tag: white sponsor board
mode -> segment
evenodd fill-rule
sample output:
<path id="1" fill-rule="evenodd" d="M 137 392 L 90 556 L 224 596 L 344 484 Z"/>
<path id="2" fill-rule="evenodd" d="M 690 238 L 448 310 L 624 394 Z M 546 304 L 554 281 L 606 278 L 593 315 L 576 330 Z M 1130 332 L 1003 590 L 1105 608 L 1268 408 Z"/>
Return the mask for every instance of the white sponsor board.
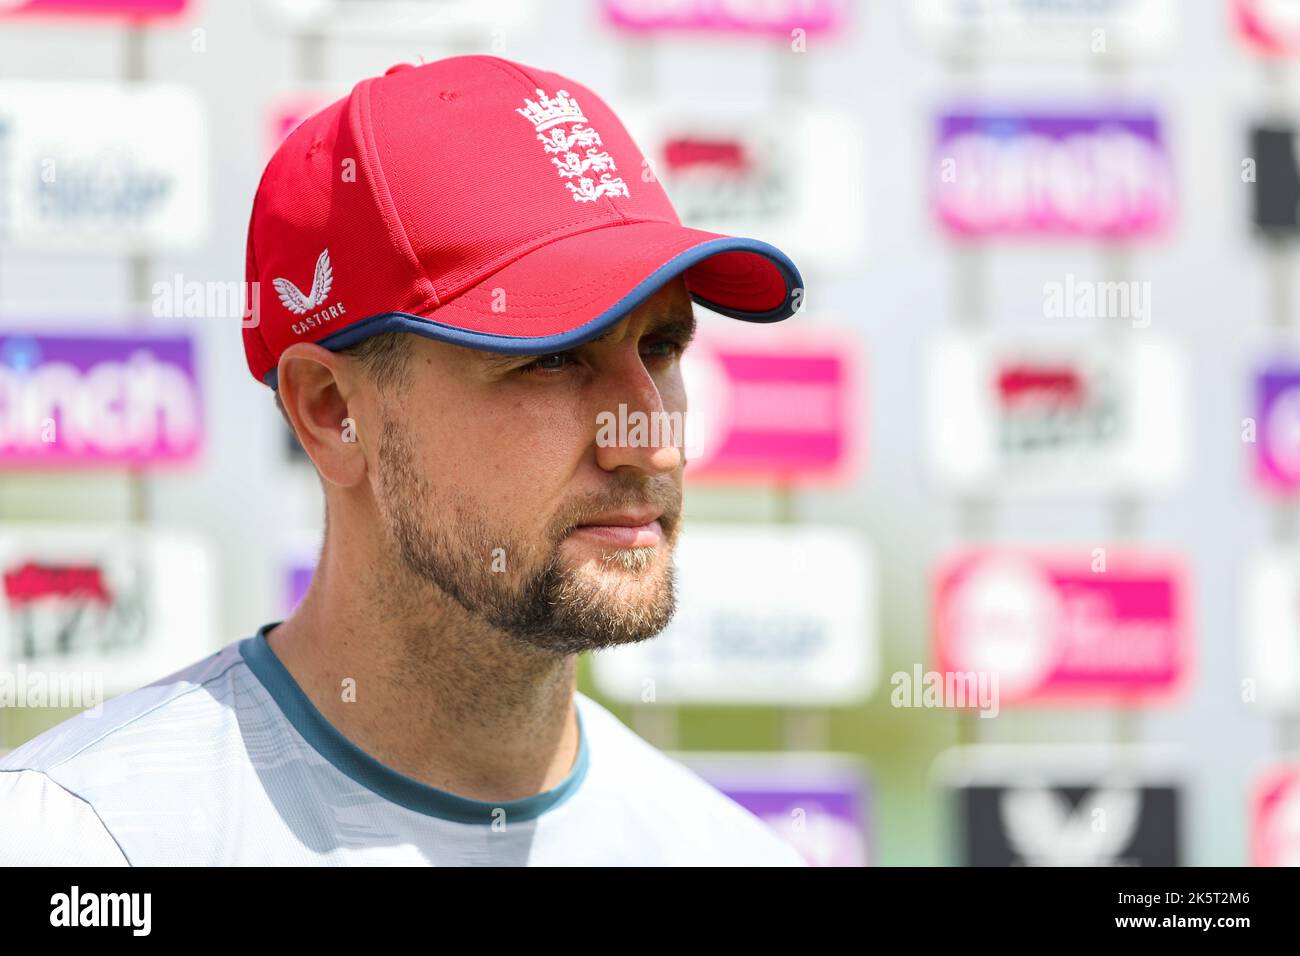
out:
<path id="1" fill-rule="evenodd" d="M 977 54 L 1011 57 L 1058 57 L 1072 55 L 1116 55 L 1144 57 L 1167 52 L 1177 32 L 1177 5 L 1175 0 L 1054 0 L 1048 4 L 1039 0 L 909 0 L 908 6 L 918 30 L 927 44 L 946 54 Z"/>
<path id="2" fill-rule="evenodd" d="M 864 129 L 852 116 L 839 111 L 806 109 L 791 103 L 770 105 L 746 116 L 734 110 L 709 111 L 697 105 L 641 103 L 620 109 L 620 115 L 651 166 L 646 174 L 658 177 L 685 226 L 734 235 L 759 236 L 787 252 L 806 272 L 813 268 L 844 269 L 862 265 L 866 245 L 868 158 Z"/>
<path id="3" fill-rule="evenodd" d="M 208 234 L 210 210 L 206 116 L 195 93 L 180 86 L 18 81 L 0 83 L 0 246 L 49 251 L 168 252 L 198 244 Z"/>
<path id="4" fill-rule="evenodd" d="M 397 38 L 411 36 L 439 36 L 451 32 L 488 31 L 523 27 L 534 21 L 539 3 L 535 0 L 261 0 L 258 10 L 261 19 L 272 27 L 291 32 L 303 32 L 345 37 Z"/>
<path id="5" fill-rule="evenodd" d="M 636 703 L 760 703 L 784 705 L 857 704 L 869 694 L 879 675 L 875 556 L 858 534 L 839 528 L 816 526 L 724 526 L 685 524 L 677 548 L 678 612 L 666 631 L 650 640 L 593 654 L 593 674 L 601 693 L 621 701 Z"/>
<path id="6" fill-rule="evenodd" d="M 1169 340 L 1143 329 L 1122 336 L 997 331 L 944 333 L 931 342 L 926 389 L 927 448 L 934 472 L 943 483 L 960 489 L 1036 495 L 1160 490 L 1174 484 L 1183 471 L 1186 459 L 1185 376 L 1180 357 Z"/>
<path id="7" fill-rule="evenodd" d="M 33 675 L 92 672 L 101 675 L 106 694 L 124 692 L 156 680 L 205 656 L 216 648 L 213 556 L 202 541 L 186 534 L 121 526 L 10 525 L 0 526 L 0 671 Z"/>
<path id="8" fill-rule="evenodd" d="M 1300 549 L 1278 549 L 1259 555 L 1247 565 L 1245 584 L 1245 636 L 1242 680 L 1245 699 L 1271 710 L 1291 714 L 1300 713 Z"/>

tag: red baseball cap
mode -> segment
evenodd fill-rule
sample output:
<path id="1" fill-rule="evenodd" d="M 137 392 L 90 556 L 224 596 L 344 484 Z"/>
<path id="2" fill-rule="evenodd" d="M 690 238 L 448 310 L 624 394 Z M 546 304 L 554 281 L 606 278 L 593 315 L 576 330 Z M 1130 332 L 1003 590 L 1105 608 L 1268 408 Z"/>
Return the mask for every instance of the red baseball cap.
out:
<path id="1" fill-rule="evenodd" d="M 339 350 L 380 332 L 403 331 L 461 345 L 506 354 L 537 354 L 569 349 L 598 336 L 680 273 L 694 301 L 714 311 L 752 322 L 779 322 L 801 308 L 803 278 L 787 256 L 767 242 L 684 227 L 641 152 L 611 109 L 586 87 L 559 75 L 493 56 L 469 54 L 417 66 L 402 64 L 358 83 L 347 96 L 303 121 L 278 148 L 265 169 L 253 203 L 246 252 L 249 317 L 243 332 L 247 362 L 254 377 L 275 389 L 278 357 L 293 342 L 306 341 Z"/>

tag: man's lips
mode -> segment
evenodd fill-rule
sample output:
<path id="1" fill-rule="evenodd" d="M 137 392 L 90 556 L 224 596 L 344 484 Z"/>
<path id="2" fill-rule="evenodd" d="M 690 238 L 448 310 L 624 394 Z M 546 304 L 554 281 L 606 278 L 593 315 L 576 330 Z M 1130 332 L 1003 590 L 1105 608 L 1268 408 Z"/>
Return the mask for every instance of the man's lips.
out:
<path id="1" fill-rule="evenodd" d="M 597 516 L 576 527 L 571 534 L 593 538 L 609 545 L 626 548 L 653 547 L 659 544 L 664 535 L 657 512 L 622 512 Z"/>

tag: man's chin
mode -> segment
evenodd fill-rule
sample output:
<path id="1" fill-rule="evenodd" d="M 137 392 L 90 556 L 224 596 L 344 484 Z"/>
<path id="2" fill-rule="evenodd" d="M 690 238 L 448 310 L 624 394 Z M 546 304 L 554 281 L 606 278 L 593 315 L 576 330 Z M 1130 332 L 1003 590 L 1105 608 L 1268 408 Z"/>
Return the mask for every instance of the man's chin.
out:
<path id="1" fill-rule="evenodd" d="M 610 549 L 600 556 L 584 555 L 573 562 L 566 562 L 546 601 L 548 614 L 545 627 L 528 633 L 515 633 L 529 644 L 571 654 L 640 642 L 654 637 L 668 625 L 675 611 L 674 574 L 670 554 L 657 549 Z"/>
<path id="2" fill-rule="evenodd" d="M 640 614 L 644 608 L 672 600 L 672 556 L 660 548 L 608 549 L 598 555 L 586 555 L 566 566 L 566 591 L 581 603 L 600 604 L 612 609 L 626 608 L 629 614 Z"/>

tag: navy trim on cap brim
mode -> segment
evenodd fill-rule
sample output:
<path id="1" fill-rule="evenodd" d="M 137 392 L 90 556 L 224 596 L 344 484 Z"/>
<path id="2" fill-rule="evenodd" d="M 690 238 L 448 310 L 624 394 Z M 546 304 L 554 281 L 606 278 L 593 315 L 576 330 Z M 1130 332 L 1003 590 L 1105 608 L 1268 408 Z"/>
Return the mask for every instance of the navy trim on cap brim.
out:
<path id="1" fill-rule="evenodd" d="M 747 251 L 762 255 L 777 267 L 786 283 L 785 301 L 778 308 L 762 313 L 728 308 L 691 293 L 691 299 L 710 310 L 739 320 L 757 323 L 770 323 L 784 320 L 802 309 L 803 280 L 795 264 L 780 249 L 760 240 L 741 237 L 724 237 L 704 242 L 678 254 L 659 267 L 600 315 L 571 330 L 544 336 L 515 336 L 468 330 L 404 312 L 379 313 L 323 338 L 316 343 L 332 351 L 344 349 L 372 336 L 385 332 L 409 332 L 435 340 L 490 352 L 515 355 L 544 354 L 572 349 L 599 336 L 656 292 L 663 284 L 698 263 L 724 252 Z M 278 367 L 273 367 L 262 380 L 273 389 L 278 387 Z"/>

